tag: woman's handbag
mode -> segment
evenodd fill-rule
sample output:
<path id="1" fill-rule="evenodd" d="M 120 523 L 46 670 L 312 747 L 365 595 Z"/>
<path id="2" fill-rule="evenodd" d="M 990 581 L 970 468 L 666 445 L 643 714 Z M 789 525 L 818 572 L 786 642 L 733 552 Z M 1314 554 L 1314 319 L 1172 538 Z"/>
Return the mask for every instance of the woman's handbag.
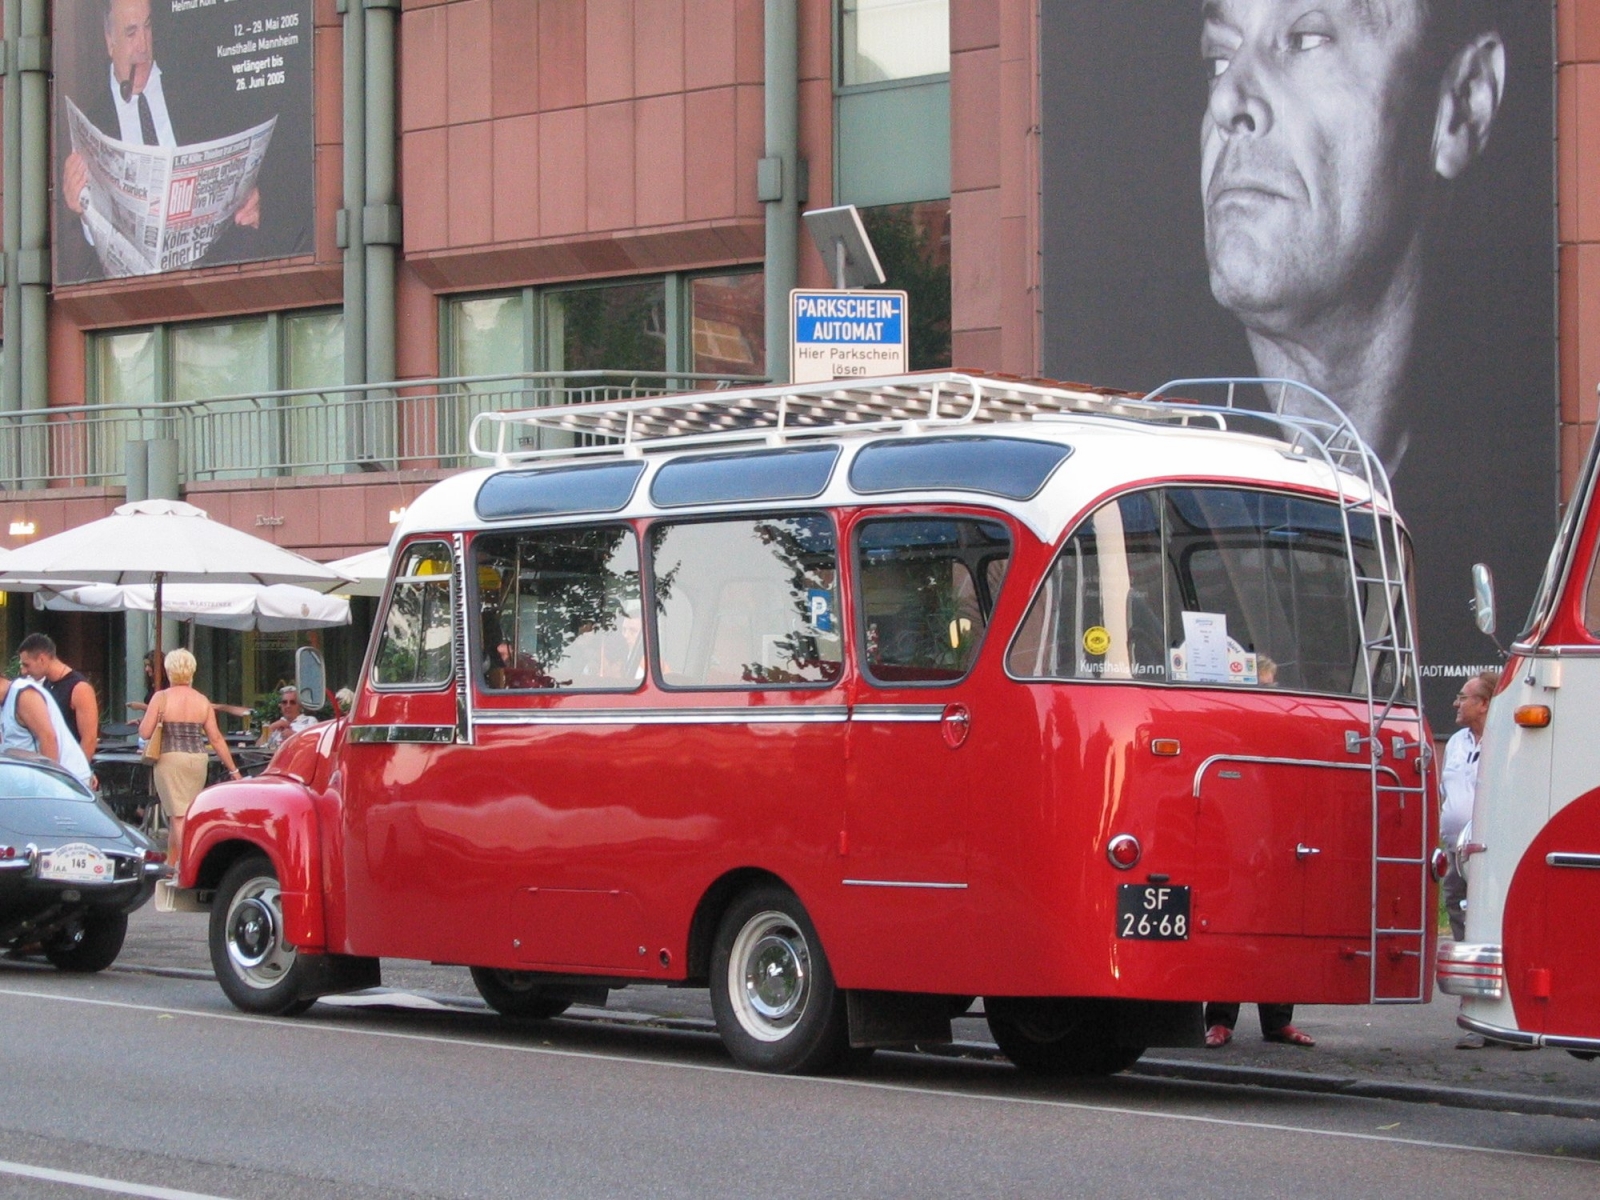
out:
<path id="1" fill-rule="evenodd" d="M 154 765 L 161 756 L 162 748 L 164 721 L 158 721 L 143 751 L 141 761 L 147 765 Z"/>

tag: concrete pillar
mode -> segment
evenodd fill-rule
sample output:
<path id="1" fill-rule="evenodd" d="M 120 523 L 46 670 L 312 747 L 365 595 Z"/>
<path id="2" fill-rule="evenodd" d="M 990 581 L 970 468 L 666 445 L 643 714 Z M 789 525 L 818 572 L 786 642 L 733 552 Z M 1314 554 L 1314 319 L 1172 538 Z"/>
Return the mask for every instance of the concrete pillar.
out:
<path id="1" fill-rule="evenodd" d="M 364 9 L 359 0 L 341 0 L 343 53 L 342 99 L 343 203 L 339 218 L 339 241 L 343 249 L 344 381 L 348 384 L 366 383 L 366 286 L 365 253 L 361 219 L 365 198 L 365 54 Z"/>
<path id="2" fill-rule="evenodd" d="M 758 193 L 765 205 L 765 331 L 768 374 L 774 382 L 787 382 L 790 377 L 789 297 L 798 280 L 799 190 L 799 152 L 798 0 L 765 0 L 764 100 L 765 110 L 765 150 L 758 176 Z"/>

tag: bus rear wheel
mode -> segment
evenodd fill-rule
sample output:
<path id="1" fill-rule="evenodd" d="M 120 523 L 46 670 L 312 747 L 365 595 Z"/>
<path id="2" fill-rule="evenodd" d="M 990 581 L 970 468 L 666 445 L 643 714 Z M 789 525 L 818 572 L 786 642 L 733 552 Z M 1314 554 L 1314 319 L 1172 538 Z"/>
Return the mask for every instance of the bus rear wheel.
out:
<path id="1" fill-rule="evenodd" d="M 538 976 L 528 972 L 477 967 L 471 967 L 470 972 L 476 989 L 490 1008 L 503 1016 L 541 1020 L 552 1018 L 561 1014 L 570 1006 L 570 1001 L 552 998 L 538 982 Z"/>
<path id="2" fill-rule="evenodd" d="M 1113 1075 L 1131 1066 L 1144 1053 L 1144 1048 L 1118 1044 L 1115 1002 L 1089 999 L 985 997 L 986 1020 L 998 1046 L 1020 1071 L 1033 1075 L 1053 1077 Z"/>
<path id="3" fill-rule="evenodd" d="M 798 898 L 785 888 L 773 885 L 757 887 L 739 897 L 721 918 L 713 947 L 710 968 L 712 1006 L 718 1031 L 731 1056 L 743 1066 L 769 1072 L 795 1074 L 818 1073 L 843 1064 L 849 1056 L 848 1027 L 844 994 L 836 987 L 817 933 Z"/>

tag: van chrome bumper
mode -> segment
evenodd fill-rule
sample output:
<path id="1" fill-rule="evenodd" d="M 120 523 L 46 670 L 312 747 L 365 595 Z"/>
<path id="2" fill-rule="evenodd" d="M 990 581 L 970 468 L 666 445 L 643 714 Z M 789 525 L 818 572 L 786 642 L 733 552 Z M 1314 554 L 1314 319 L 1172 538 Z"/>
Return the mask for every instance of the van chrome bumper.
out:
<path id="1" fill-rule="evenodd" d="M 1436 960 L 1436 982 L 1440 991 L 1449 995 L 1499 1000 L 1504 996 L 1505 982 L 1502 947 L 1498 945 L 1442 942 L 1438 946 Z"/>
<path id="2" fill-rule="evenodd" d="M 1531 1046 L 1572 1051 L 1582 1054 L 1600 1054 L 1600 1038 L 1553 1034 L 1539 1034 L 1497 1026 L 1462 1014 L 1456 1018 L 1459 1027 L 1481 1035 L 1488 1039 L 1515 1045 Z"/>

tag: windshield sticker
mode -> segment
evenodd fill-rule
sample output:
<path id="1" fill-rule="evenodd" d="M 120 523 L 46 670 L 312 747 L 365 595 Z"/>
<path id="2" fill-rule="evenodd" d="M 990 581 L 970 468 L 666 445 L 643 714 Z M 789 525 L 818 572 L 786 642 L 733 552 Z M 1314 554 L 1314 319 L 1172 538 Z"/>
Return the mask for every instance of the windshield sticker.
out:
<path id="1" fill-rule="evenodd" d="M 1082 641 L 1085 652 L 1092 656 L 1102 656 L 1110 649 L 1111 639 L 1109 632 L 1102 626 L 1096 625 L 1085 630 Z"/>
<path id="2" fill-rule="evenodd" d="M 1183 611 L 1182 616 L 1185 637 L 1183 644 L 1170 651 L 1170 676 L 1175 681 L 1211 683 L 1227 683 L 1256 686 L 1259 682 L 1257 656 L 1228 636 L 1226 614 Z"/>

